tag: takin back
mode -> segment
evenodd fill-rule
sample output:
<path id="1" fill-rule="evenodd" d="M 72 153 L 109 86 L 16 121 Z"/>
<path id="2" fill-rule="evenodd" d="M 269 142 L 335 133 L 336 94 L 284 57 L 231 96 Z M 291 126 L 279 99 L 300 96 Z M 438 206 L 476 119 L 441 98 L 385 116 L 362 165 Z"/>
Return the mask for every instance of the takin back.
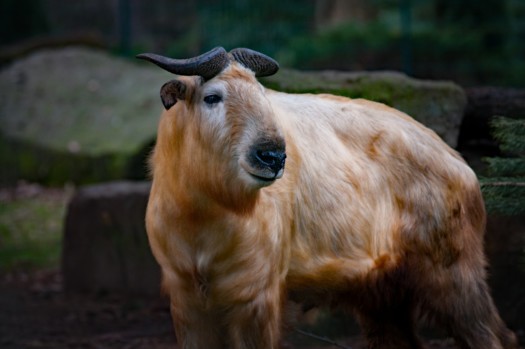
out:
<path id="1" fill-rule="evenodd" d="M 153 182 L 147 210 L 146 223 L 151 249 L 162 270 L 163 289 L 170 297 L 172 317 L 180 349 L 248 348 L 279 348 L 285 315 L 289 302 L 345 309 L 356 317 L 371 348 L 424 348 L 414 330 L 419 319 L 429 319 L 448 330 L 461 348 L 478 349 L 518 348 L 515 335 L 504 325 L 495 307 L 486 282 L 486 261 L 483 249 L 485 222 L 484 205 L 476 176 L 457 153 L 444 143 L 435 133 L 403 113 L 379 103 L 324 94 L 286 94 L 264 88 L 255 78 L 275 74 L 280 66 L 272 58 L 244 47 L 227 52 L 221 46 L 191 59 L 174 59 L 148 53 L 137 56 L 179 76 L 163 85 L 159 93 L 165 109 L 161 117 L 156 145 L 150 160 Z"/>

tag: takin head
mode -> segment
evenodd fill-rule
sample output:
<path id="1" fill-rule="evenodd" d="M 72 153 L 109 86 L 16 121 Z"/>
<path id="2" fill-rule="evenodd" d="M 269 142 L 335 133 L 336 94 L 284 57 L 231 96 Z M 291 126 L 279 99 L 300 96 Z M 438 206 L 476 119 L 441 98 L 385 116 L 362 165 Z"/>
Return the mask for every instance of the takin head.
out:
<path id="1" fill-rule="evenodd" d="M 173 115 L 180 127 L 180 138 L 188 138 L 187 134 L 196 134 L 185 152 L 194 154 L 192 161 L 203 163 L 199 172 L 208 172 L 208 177 L 219 178 L 223 181 L 230 181 L 230 188 L 216 194 L 221 195 L 240 185 L 244 189 L 255 190 L 271 184 L 283 175 L 286 156 L 284 138 L 271 104 L 266 96 L 264 87 L 255 78 L 275 74 L 279 68 L 277 62 L 263 54 L 249 49 L 239 48 L 226 52 L 221 46 L 210 51 L 194 58 L 184 59 L 174 59 L 148 53 L 138 55 L 137 58 L 147 60 L 176 75 L 182 75 L 164 84 L 160 91 L 161 100 L 166 110 Z M 224 184 L 208 183 L 208 187 L 219 187 Z M 185 168 L 185 176 L 191 175 L 191 169 Z"/>

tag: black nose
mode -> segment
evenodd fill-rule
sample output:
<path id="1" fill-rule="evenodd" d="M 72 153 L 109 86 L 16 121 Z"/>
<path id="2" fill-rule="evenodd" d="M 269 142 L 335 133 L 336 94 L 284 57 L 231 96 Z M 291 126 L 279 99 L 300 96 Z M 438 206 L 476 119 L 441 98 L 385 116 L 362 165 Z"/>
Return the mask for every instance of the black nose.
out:
<path id="1" fill-rule="evenodd" d="M 255 155 L 256 159 L 265 167 L 269 168 L 276 174 L 283 168 L 285 164 L 286 154 L 284 151 L 276 150 L 256 150 Z"/>

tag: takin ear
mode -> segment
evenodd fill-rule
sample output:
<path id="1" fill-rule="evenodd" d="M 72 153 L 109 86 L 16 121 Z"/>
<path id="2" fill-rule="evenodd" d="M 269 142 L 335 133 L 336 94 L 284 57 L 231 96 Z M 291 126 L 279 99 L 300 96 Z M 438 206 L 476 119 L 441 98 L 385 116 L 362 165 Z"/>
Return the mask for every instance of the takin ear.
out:
<path id="1" fill-rule="evenodd" d="M 172 106 L 176 104 L 177 100 L 182 100 L 186 99 L 186 93 L 187 87 L 185 82 L 176 79 L 168 82 L 163 85 L 160 90 L 160 94 L 161 100 L 166 110 L 169 110 Z"/>

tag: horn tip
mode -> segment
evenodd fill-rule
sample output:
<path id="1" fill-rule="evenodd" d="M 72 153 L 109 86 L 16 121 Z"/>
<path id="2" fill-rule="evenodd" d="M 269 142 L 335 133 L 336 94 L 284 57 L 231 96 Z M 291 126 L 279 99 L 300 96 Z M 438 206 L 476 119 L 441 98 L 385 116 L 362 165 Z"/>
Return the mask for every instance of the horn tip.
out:
<path id="1" fill-rule="evenodd" d="M 150 53 L 140 53 L 135 56 L 135 58 L 140 59 L 150 59 L 151 55 Z"/>

